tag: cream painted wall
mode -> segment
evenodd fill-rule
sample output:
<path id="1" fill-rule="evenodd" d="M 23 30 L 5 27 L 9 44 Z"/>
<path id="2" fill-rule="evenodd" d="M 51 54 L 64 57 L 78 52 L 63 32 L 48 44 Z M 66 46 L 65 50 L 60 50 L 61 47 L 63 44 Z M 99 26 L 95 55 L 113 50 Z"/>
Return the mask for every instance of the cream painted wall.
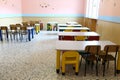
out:
<path id="1" fill-rule="evenodd" d="M 120 0 L 101 0 L 100 8 L 99 15 L 99 16 L 103 16 L 102 19 L 100 18 L 97 23 L 97 28 L 96 26 L 97 31 L 101 36 L 101 38 L 99 39 L 104 40 L 109 40 L 118 44 L 120 44 L 120 36 L 119 38 L 120 30 L 120 20 L 119 16 L 120 18 L 120 13 L 119 9 L 120 5 Z"/>
<path id="2" fill-rule="evenodd" d="M 103 40 L 109 40 L 116 43 L 120 45 L 120 35 L 119 37 L 120 31 L 120 24 L 118 23 L 114 23 L 100 20 L 98 22 L 97 28 L 97 32 L 101 35 L 100 39 Z"/>
<path id="3" fill-rule="evenodd" d="M 22 17 L 13 17 L 9 18 L 0 18 L 0 26 L 9 26 L 11 24 L 21 23 L 22 21 Z"/>
<path id="4" fill-rule="evenodd" d="M 67 17 L 23 17 L 23 22 L 24 22 L 28 21 L 26 22 L 33 21 L 39 21 L 43 22 L 44 26 L 44 28 L 42 29 L 46 30 L 47 28 L 47 22 L 53 22 L 51 21 L 61 23 L 65 23 L 69 21 L 75 21 L 81 24 L 83 24 L 83 18 L 69 17 L 65 18 Z"/>

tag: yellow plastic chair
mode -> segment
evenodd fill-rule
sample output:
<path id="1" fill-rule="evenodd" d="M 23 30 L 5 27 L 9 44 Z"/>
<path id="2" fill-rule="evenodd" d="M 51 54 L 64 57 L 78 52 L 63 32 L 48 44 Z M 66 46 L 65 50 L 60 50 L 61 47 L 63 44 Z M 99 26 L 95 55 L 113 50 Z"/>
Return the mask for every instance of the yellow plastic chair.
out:
<path id="1" fill-rule="evenodd" d="M 74 40 L 74 36 L 62 36 L 62 40 L 72 40 L 73 41 Z M 70 29 L 65 29 L 64 32 L 72 32 L 74 30 Z M 71 27 L 73 26 L 69 26 L 67 27 Z"/>
<path id="2" fill-rule="evenodd" d="M 74 30 L 70 29 L 65 29 L 64 32 L 72 32 Z M 66 26 L 69 28 L 73 28 L 73 26 Z"/>
<path id="3" fill-rule="evenodd" d="M 75 74 L 78 75 L 79 67 L 79 53 L 76 51 L 65 51 L 62 56 L 62 75 L 65 75 L 65 65 L 67 64 L 71 64 L 75 66 Z"/>
<path id="4" fill-rule="evenodd" d="M 85 36 L 75 36 L 74 39 L 76 41 L 83 41 L 87 39 L 87 37 Z M 87 32 L 87 30 L 80 30 L 80 32 Z"/>
<path id="5" fill-rule="evenodd" d="M 38 34 L 40 31 L 40 24 L 36 24 L 35 27 L 36 34 Z"/>

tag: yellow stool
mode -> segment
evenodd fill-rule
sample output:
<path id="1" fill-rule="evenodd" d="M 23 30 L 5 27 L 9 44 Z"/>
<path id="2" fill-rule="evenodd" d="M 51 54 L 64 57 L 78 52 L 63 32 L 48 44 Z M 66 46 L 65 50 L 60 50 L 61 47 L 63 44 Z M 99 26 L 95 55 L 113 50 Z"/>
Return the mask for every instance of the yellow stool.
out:
<path id="1" fill-rule="evenodd" d="M 66 64 L 70 64 L 75 65 L 75 74 L 78 75 L 79 67 L 79 53 L 76 51 L 65 51 L 62 55 L 62 75 L 65 75 L 65 66 Z"/>

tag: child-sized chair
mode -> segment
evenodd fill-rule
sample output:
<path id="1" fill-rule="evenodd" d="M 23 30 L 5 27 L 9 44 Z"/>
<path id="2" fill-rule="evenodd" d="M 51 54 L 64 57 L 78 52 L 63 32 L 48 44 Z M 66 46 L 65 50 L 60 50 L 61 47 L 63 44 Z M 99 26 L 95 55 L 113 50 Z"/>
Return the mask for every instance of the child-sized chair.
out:
<path id="1" fill-rule="evenodd" d="M 75 74 L 78 75 L 79 67 L 79 53 L 76 51 L 65 51 L 62 56 L 62 75 L 65 75 L 65 65 L 67 64 L 71 64 L 75 66 Z"/>

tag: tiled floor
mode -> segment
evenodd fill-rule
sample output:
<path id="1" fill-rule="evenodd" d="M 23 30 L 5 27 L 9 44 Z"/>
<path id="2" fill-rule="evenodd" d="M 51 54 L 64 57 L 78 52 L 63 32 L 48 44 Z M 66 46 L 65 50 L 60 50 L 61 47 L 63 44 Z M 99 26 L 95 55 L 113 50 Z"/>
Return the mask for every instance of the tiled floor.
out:
<path id="1" fill-rule="evenodd" d="M 89 70 L 85 78 L 84 75 L 84 62 L 83 62 L 78 76 L 77 77 L 74 73 L 74 71 L 71 66 L 67 66 L 66 75 L 64 76 L 61 75 L 61 72 L 60 74 L 56 74 L 56 67 L 55 69 L 56 59 L 55 42 L 57 39 L 57 35 L 55 34 L 48 34 L 40 32 L 38 35 L 35 35 L 35 38 L 31 40 L 33 41 L 28 42 L 24 41 L 22 42 L 18 41 L 12 41 L 7 42 L 7 41 L 0 42 L 0 80 L 120 80 L 120 74 L 119 74 L 115 77 L 114 78 L 113 71 L 113 64 L 111 61 L 109 69 L 107 70 L 106 75 L 105 77 L 102 77 L 102 68 L 100 63 L 99 70 L 99 75 L 100 76 L 96 77 L 94 68 L 93 70 Z"/>

